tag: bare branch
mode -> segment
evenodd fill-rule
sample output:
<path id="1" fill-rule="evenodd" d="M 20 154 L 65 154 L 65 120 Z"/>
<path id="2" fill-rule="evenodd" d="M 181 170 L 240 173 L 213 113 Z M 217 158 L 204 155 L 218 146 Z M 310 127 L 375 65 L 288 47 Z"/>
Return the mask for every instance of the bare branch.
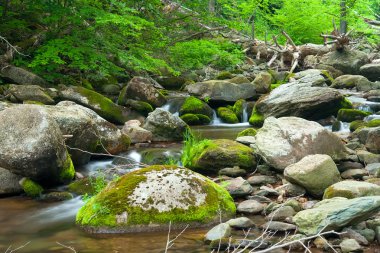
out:
<path id="1" fill-rule="evenodd" d="M 56 243 L 61 246 L 70 250 L 75 253 L 77 253 L 77 252 L 72 246 L 68 246 L 61 243 L 57 241 Z"/>
<path id="2" fill-rule="evenodd" d="M 31 241 L 28 242 L 12 250 L 12 245 L 9 246 L 5 252 L 6 253 L 11 253 L 16 252 L 16 251 L 21 249 L 27 246 Z"/>

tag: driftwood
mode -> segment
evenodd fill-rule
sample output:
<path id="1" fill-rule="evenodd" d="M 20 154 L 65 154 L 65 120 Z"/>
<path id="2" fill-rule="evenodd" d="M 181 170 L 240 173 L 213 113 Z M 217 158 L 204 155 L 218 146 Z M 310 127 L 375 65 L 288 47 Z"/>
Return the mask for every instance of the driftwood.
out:
<path id="1" fill-rule="evenodd" d="M 334 19 L 333 22 L 333 27 L 334 29 L 332 33 L 330 34 L 321 34 L 321 38 L 322 36 L 324 40 L 324 45 L 334 45 L 335 49 L 339 51 L 344 50 L 348 45 L 352 44 L 349 37 L 350 33 L 354 30 L 348 31 L 350 32 L 344 33 L 340 32 L 337 28 Z"/>

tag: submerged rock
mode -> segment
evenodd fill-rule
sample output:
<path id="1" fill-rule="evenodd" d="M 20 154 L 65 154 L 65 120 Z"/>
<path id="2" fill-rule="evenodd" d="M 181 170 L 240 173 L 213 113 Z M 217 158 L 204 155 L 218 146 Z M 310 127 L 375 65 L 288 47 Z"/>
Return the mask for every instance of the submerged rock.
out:
<path id="1" fill-rule="evenodd" d="M 293 221 L 298 227 L 300 232 L 309 235 L 314 235 L 323 230 L 326 231 L 340 229 L 347 226 L 354 225 L 369 218 L 380 210 L 380 196 L 375 196 L 371 197 L 363 197 L 351 199 L 341 198 L 340 197 L 324 200 L 318 203 L 311 209 L 304 210 L 299 212 L 293 217 Z"/>
<path id="2" fill-rule="evenodd" d="M 317 154 L 318 155 L 310 155 L 303 158 L 300 161 L 285 168 L 284 173 L 285 178 L 290 182 L 297 184 L 303 187 L 311 194 L 318 197 L 322 196 L 326 188 L 335 183 L 341 181 L 341 177 L 336 165 L 330 156 Z"/>
<path id="3" fill-rule="evenodd" d="M 316 154 L 326 154 L 336 160 L 343 158 L 346 154 L 346 149 L 339 137 L 329 131 L 317 123 L 294 117 L 284 117 L 278 119 L 271 117 L 266 119 L 264 125 L 257 133 L 256 137 L 255 152 L 262 156 L 268 164 L 279 170 L 283 170 L 288 166 L 297 162 L 307 155 Z"/>
<path id="4" fill-rule="evenodd" d="M 236 210 L 234 202 L 228 192 L 207 178 L 190 170 L 174 166 L 160 166 L 156 165 L 129 173 L 112 182 L 97 195 L 89 200 L 79 211 L 75 221 L 88 232 L 99 233 L 130 232 L 145 231 L 166 230 L 168 223 L 172 221 L 172 228 L 180 228 L 188 224 L 194 227 L 208 226 L 214 223 L 219 223 L 221 211 L 223 219 L 233 216 Z"/>
<path id="5" fill-rule="evenodd" d="M 178 117 L 173 115 L 169 112 L 159 108 L 155 109 L 155 111 L 151 112 L 147 118 L 143 127 L 145 129 L 153 133 L 153 141 L 167 141 L 182 140 L 185 132 L 188 126 L 183 120 Z"/>
<path id="6" fill-rule="evenodd" d="M 64 141 L 59 127 L 55 120 L 51 117 L 45 109 L 40 106 L 34 105 L 25 105 L 21 106 L 15 106 L 4 110 L 0 112 L 0 166 L 8 170 L 13 173 L 27 177 L 43 184 L 52 184 L 73 179 L 75 171 L 70 157 L 64 145 Z"/>

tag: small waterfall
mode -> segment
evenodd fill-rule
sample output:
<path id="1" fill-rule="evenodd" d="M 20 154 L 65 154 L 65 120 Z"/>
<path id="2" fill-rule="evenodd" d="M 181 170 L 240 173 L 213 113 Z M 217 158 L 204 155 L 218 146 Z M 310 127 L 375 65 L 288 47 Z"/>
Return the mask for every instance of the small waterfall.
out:
<path id="1" fill-rule="evenodd" d="M 213 115 L 210 125 L 218 125 L 222 124 L 222 122 L 220 118 L 218 118 L 218 117 L 215 110 L 213 110 Z"/>
<path id="2" fill-rule="evenodd" d="M 380 121 L 380 115 L 372 114 L 374 115 L 370 115 L 365 118 L 364 121 L 368 121 L 367 122 L 375 119 L 379 119 Z"/>
<path id="3" fill-rule="evenodd" d="M 142 157 L 140 153 L 139 153 L 135 150 L 131 151 L 127 156 L 127 158 L 128 158 L 136 163 L 136 164 L 141 163 L 141 161 Z"/>
<path id="4" fill-rule="evenodd" d="M 344 122 L 342 122 L 340 126 L 340 128 L 338 132 L 340 132 L 345 133 L 350 132 L 349 125 L 350 127 L 350 123 Z"/>
<path id="5" fill-rule="evenodd" d="M 249 121 L 248 108 L 248 104 L 246 103 L 244 103 L 243 112 L 242 122 L 245 123 L 243 122 L 247 122 Z"/>
<path id="6" fill-rule="evenodd" d="M 84 165 L 83 169 L 81 172 L 86 175 L 90 175 L 97 172 L 99 170 L 101 170 L 113 167 L 112 161 L 113 161 L 112 159 L 108 159 L 106 160 L 94 161 L 90 161 L 88 164 Z"/>

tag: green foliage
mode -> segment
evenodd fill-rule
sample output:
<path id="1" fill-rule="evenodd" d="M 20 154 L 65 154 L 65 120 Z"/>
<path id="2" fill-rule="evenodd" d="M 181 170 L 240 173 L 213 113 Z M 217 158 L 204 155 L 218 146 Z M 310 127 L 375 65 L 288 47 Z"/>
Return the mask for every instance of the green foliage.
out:
<path id="1" fill-rule="evenodd" d="M 225 41 L 206 40 L 202 39 L 176 43 L 173 47 L 169 48 L 169 53 L 170 63 L 177 69 L 181 71 L 186 70 L 199 69 L 206 65 L 211 65 L 218 68 L 232 68 L 241 62 L 243 58 L 243 54 L 241 50 L 235 45 L 229 42 Z"/>
<path id="2" fill-rule="evenodd" d="M 207 147 L 211 145 L 213 145 L 212 141 L 207 139 L 201 139 L 193 134 L 190 130 L 186 130 L 184 134 L 184 144 L 182 149 L 182 153 L 181 160 L 183 166 L 186 167 L 191 166 L 193 163 L 193 159 L 199 155 L 199 152 L 201 152 Z"/>

